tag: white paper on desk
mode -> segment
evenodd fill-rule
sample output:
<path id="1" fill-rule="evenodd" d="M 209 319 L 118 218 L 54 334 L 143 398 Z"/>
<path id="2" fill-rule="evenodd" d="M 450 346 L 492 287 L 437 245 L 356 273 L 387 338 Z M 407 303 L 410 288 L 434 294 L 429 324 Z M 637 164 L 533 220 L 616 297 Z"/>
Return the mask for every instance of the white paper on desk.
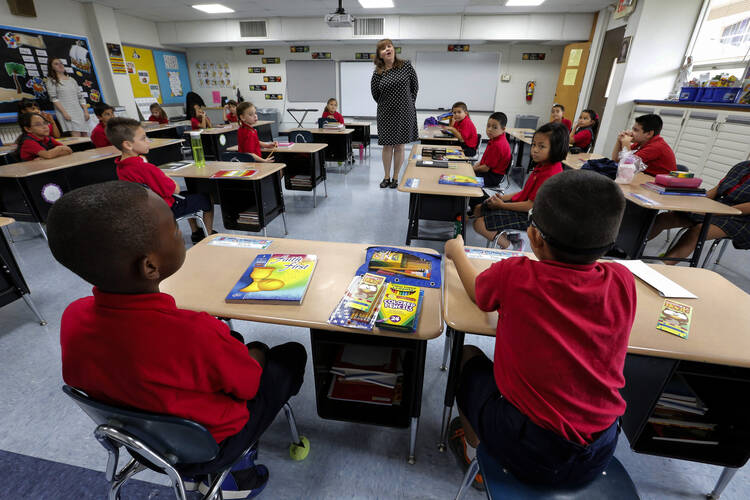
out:
<path id="1" fill-rule="evenodd" d="M 666 298 L 698 298 L 698 297 L 670 279 L 660 273 L 640 260 L 615 260 L 627 268 L 637 277 L 658 291 L 660 295 Z"/>

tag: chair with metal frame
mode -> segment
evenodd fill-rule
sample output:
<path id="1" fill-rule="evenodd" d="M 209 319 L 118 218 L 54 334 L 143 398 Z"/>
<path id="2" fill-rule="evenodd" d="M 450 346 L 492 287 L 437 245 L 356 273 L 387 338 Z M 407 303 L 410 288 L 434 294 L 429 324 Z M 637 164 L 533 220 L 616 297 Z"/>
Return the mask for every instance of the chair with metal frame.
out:
<path id="1" fill-rule="evenodd" d="M 294 130 L 289 132 L 288 136 L 289 142 L 296 143 L 313 143 L 313 137 L 312 133 L 308 130 Z"/>
<path id="2" fill-rule="evenodd" d="M 209 236 L 209 234 L 200 211 L 184 215 L 175 219 L 177 223 L 183 220 L 194 220 L 203 232 L 205 238 Z"/>
<path id="3" fill-rule="evenodd" d="M 726 237 L 722 238 L 718 238 L 714 239 L 703 261 L 702 268 L 706 268 L 711 258 L 717 247 L 721 243 L 721 247 L 715 261 L 712 266 L 713 268 L 720 263 L 720 261 L 724 254 L 731 239 L 732 238 Z"/>
<path id="4" fill-rule="evenodd" d="M 207 429 L 194 421 L 178 417 L 121 408 L 96 401 L 83 392 L 65 384 L 62 389 L 97 425 L 94 434 L 99 443 L 106 449 L 109 455 L 105 475 L 110 484 L 108 500 L 119 500 L 121 487 L 132 477 L 147 468 L 165 474 L 170 478 L 175 496 L 178 500 L 187 500 L 184 479 L 178 470 L 181 464 L 197 464 L 209 462 L 219 454 L 220 447 Z M 225 468 L 208 475 L 209 489 L 201 500 L 222 500 L 221 485 L 235 463 L 244 456 L 256 443 L 252 443 Z M 298 448 L 309 446 L 307 439 L 299 435 L 291 408 L 287 402 L 283 407 L 289 423 L 292 439 L 290 453 L 293 457 L 307 454 L 294 454 Z M 121 446 L 125 448 L 133 458 L 117 472 Z"/>

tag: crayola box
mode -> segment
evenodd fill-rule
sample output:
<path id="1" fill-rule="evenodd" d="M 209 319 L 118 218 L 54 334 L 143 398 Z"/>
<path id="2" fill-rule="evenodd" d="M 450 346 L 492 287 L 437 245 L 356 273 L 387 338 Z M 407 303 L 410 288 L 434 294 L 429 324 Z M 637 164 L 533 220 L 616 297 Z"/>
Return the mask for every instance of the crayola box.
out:
<path id="1" fill-rule="evenodd" d="M 416 331 L 423 295 L 423 290 L 419 287 L 390 283 L 387 287 L 385 293 L 376 321 L 376 325 L 380 328 L 410 333 Z"/>
<path id="2" fill-rule="evenodd" d="M 228 303 L 263 302 L 268 303 L 301 304 L 313 273 L 317 259 L 315 255 L 295 254 L 261 254 L 256 256 L 252 263 L 224 300 Z"/>

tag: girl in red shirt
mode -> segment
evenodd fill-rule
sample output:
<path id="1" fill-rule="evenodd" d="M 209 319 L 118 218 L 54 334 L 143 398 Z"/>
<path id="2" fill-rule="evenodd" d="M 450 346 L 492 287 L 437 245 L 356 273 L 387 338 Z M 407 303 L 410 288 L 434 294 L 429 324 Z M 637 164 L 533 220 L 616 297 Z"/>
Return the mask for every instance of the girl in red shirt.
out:
<path id="1" fill-rule="evenodd" d="M 208 128 L 212 128 L 212 124 L 205 112 L 205 108 L 198 104 L 193 104 L 192 108 L 188 109 L 188 117 L 191 122 L 191 126 L 192 130 L 196 130 Z"/>
<path id="2" fill-rule="evenodd" d="M 332 118 L 344 126 L 344 120 L 343 116 L 339 113 L 337 111 L 338 104 L 336 98 L 330 98 L 327 102 L 325 109 L 322 115 L 322 118 Z"/>
<path id="3" fill-rule="evenodd" d="M 52 116 L 48 113 L 42 112 L 39 107 L 36 101 L 24 98 L 18 103 L 18 121 L 20 124 L 20 115 L 26 113 L 36 113 L 41 115 L 48 124 L 49 131 L 49 135 L 54 138 L 59 138 L 61 135 L 60 131 Z"/>
<path id="4" fill-rule="evenodd" d="M 166 113 L 163 109 L 159 104 L 155 102 L 155 103 L 151 104 L 149 109 L 150 109 L 151 114 L 148 119 L 148 121 L 157 122 L 160 124 L 169 124 L 169 119 Z"/>
<path id="5" fill-rule="evenodd" d="M 21 161 L 30 161 L 38 158 L 49 159 L 70 154 L 72 153 L 71 148 L 62 144 L 50 136 L 49 125 L 39 113 L 24 113 L 19 116 L 19 124 L 22 130 L 22 134 L 18 140 L 16 153 Z"/>
<path id="6" fill-rule="evenodd" d="M 224 109 L 225 115 L 225 123 L 238 123 L 237 108 L 237 102 L 233 100 L 227 101 Z"/>
<path id="7" fill-rule="evenodd" d="M 572 145 L 581 149 L 586 152 L 593 143 L 599 124 L 599 118 L 597 113 L 591 109 L 583 110 L 575 127 L 570 132 L 569 140 Z"/>
<path id="8" fill-rule="evenodd" d="M 251 155 L 256 162 L 273 162 L 273 158 L 272 154 L 264 159 L 261 155 L 261 147 L 274 147 L 278 146 L 278 142 L 263 142 L 259 140 L 257 131 L 252 127 L 258 120 L 255 106 L 251 103 L 246 101 L 239 104 L 237 108 L 237 114 L 239 119 L 238 140 L 238 151 L 241 153 L 246 153 Z"/>

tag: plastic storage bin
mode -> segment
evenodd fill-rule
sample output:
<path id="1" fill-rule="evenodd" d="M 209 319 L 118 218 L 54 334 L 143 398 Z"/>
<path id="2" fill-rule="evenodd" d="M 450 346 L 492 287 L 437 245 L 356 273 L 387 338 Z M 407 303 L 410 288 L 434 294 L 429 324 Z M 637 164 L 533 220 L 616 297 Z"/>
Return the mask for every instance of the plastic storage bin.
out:
<path id="1" fill-rule="evenodd" d="M 515 128 L 525 128 L 532 129 L 536 130 L 538 125 L 539 117 L 535 115 L 517 115 L 515 119 Z"/>
<path id="2" fill-rule="evenodd" d="M 278 108 L 258 108 L 257 111 L 258 120 L 265 120 L 272 121 L 271 127 L 272 131 L 272 136 L 275 138 L 279 136 L 279 132 L 280 114 Z"/>
<path id="3" fill-rule="evenodd" d="M 679 101 L 697 101 L 698 92 L 702 89 L 699 87 L 682 87 L 680 92 Z"/>

